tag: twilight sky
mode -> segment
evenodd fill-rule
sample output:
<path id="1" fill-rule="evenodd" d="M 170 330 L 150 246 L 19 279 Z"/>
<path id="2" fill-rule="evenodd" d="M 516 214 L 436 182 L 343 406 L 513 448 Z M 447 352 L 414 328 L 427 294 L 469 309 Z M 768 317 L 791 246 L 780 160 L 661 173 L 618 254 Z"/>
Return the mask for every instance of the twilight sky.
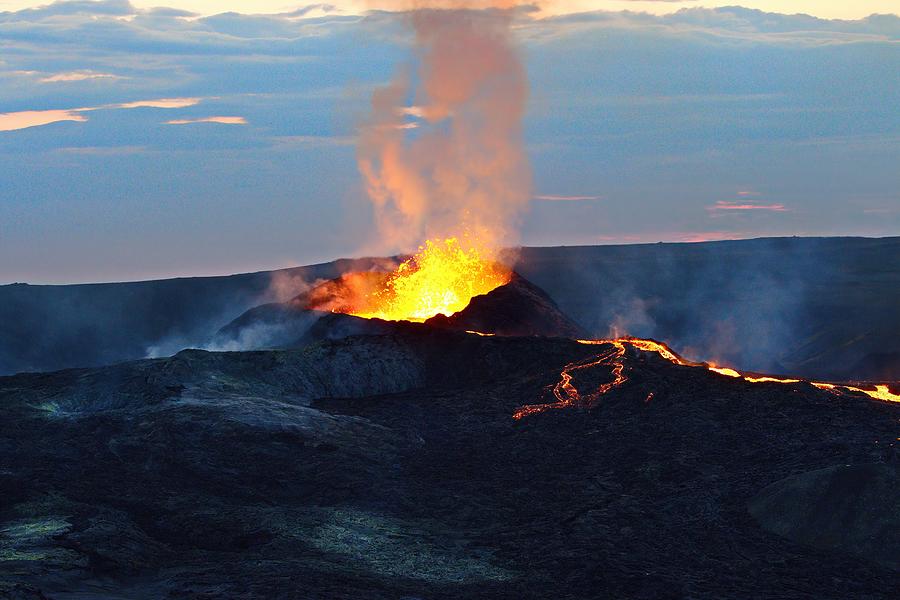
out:
<path id="1" fill-rule="evenodd" d="M 164 10 L 144 1 L 72 1 L 43 6 L 37 2 L 0 0 L 0 55 L 0 283 L 108 281 L 258 270 L 396 250 L 376 237 L 355 162 L 355 130 L 367 110 L 371 89 L 391 78 L 395 63 L 407 57 L 410 36 L 397 16 L 379 11 L 363 15 L 360 2 L 305 7 L 277 2 L 170 1 Z M 534 173 L 534 198 L 521 230 L 524 245 L 588 244 L 737 238 L 767 235 L 899 235 L 900 227 L 900 25 L 896 0 L 845 2 L 744 1 L 747 6 L 780 13 L 808 12 L 815 16 L 766 13 L 712 2 L 570 1 L 547 3 L 552 9 L 521 14 L 516 30 L 532 84 L 525 135 Z M 274 14 L 214 13 L 227 9 Z"/>

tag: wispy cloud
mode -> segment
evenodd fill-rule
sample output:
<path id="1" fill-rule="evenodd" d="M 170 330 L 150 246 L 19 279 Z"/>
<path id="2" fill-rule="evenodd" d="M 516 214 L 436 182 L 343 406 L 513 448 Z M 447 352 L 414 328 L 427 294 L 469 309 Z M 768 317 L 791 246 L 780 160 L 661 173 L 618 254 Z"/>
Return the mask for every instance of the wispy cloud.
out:
<path id="1" fill-rule="evenodd" d="M 201 123 L 213 123 L 233 125 L 244 125 L 248 123 L 244 117 L 234 116 L 210 116 L 212 117 L 207 117 L 191 119 L 179 119 L 167 121 L 164 124 L 171 125 L 181 125 Z"/>
<path id="2" fill-rule="evenodd" d="M 10 131 L 46 125 L 54 123 L 67 121 L 78 122 L 86 122 L 89 118 L 82 113 L 100 110 L 108 110 L 142 108 L 150 108 L 171 109 L 189 107 L 200 103 L 202 98 L 170 98 L 168 99 L 146 100 L 126 103 L 67 109 L 58 109 L 35 111 L 20 111 L 0 114 L 0 131 Z"/>
<path id="3" fill-rule="evenodd" d="M 97 108 L 119 108 L 123 109 L 144 108 L 153 108 L 170 109 L 190 107 L 199 104 L 203 98 L 166 98 L 168 99 L 147 100 L 103 106 Z"/>
<path id="4" fill-rule="evenodd" d="M 786 212 L 789 210 L 782 204 L 760 204 L 748 201 L 717 201 L 714 205 L 706 207 L 709 212 L 732 211 L 758 211 L 781 212 Z"/>
<path id="5" fill-rule="evenodd" d="M 88 120 L 81 112 L 88 109 L 72 109 L 68 110 L 23 111 L 8 113 L 4 113 L 0 114 L 0 131 L 10 131 L 46 125 L 65 121 L 84 122 Z"/>
<path id="6" fill-rule="evenodd" d="M 289 18 L 299 18 L 311 16 L 318 14 L 326 14 L 334 12 L 341 12 L 334 4 L 323 3 L 307 5 L 287 13 L 281 13 L 281 16 Z"/>
<path id="7" fill-rule="evenodd" d="M 124 77 L 109 73 L 96 72 L 88 70 L 76 71 L 53 74 L 43 77 L 38 80 L 42 83 L 77 82 L 91 80 L 114 80 L 125 79 Z"/>
<path id="8" fill-rule="evenodd" d="M 548 195 L 537 195 L 533 197 L 533 200 L 555 202 L 568 202 L 591 201 L 603 200 L 603 196 L 593 195 L 554 195 L 550 194 Z"/>
<path id="9" fill-rule="evenodd" d="M 129 155 L 143 153 L 147 151 L 147 147 L 143 146 L 75 146 L 71 147 L 63 147 L 54 151 L 63 154 L 67 154 L 87 156 L 100 156 L 98 157 Z"/>

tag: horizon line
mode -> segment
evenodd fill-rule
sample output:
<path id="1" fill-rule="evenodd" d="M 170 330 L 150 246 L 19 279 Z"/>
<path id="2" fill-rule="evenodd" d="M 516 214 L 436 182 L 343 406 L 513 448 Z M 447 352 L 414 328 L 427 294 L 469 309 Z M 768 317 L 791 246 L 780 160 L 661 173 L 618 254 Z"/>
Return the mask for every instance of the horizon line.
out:
<path id="1" fill-rule="evenodd" d="M 76 282 L 45 282 L 35 283 L 20 281 L 5 283 L 0 282 L 0 289 L 14 286 L 47 287 L 94 286 L 128 284 L 143 284 L 181 280 L 202 279 L 214 279 L 234 277 L 250 276 L 323 266 L 342 261 L 360 261 L 376 259 L 402 259 L 412 255 L 400 253 L 391 255 L 342 256 L 329 260 L 283 267 L 266 268 L 247 271 L 189 275 L 179 275 L 152 277 L 129 280 L 124 279 L 99 280 Z M 734 243 L 768 240 L 796 239 L 801 240 L 826 239 L 831 240 L 847 239 L 870 240 L 885 240 L 900 239 L 900 234 L 880 236 L 852 235 L 779 235 L 699 240 L 628 242 L 601 242 L 594 244 L 579 244 L 529 245 L 509 247 L 503 250 L 535 250 L 546 249 L 650 246 L 663 245 L 688 245 Z"/>

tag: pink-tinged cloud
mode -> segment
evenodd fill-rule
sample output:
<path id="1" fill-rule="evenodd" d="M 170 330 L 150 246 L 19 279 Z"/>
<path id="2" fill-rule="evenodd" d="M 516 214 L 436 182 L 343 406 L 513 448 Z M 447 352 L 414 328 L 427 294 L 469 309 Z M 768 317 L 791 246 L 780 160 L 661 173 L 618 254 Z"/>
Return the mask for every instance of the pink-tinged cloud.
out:
<path id="1" fill-rule="evenodd" d="M 200 123 L 213 123 L 233 125 L 244 125 L 248 123 L 244 117 L 234 116 L 213 116 L 209 117 L 192 119 L 181 119 L 166 121 L 165 124 L 170 125 L 182 125 Z"/>
<path id="2" fill-rule="evenodd" d="M 150 108 L 171 109 L 189 107 L 200 103 L 202 98 L 171 98 L 169 99 L 148 100 L 119 104 L 114 104 L 91 107 L 36 111 L 23 111 L 0 114 L 0 131 L 11 131 L 40 126 L 63 121 L 85 122 L 89 119 L 81 113 L 102 110 L 141 108 Z M 213 117 L 228 119 L 243 119 L 239 117 Z"/>
<path id="3" fill-rule="evenodd" d="M 86 109 L 73 109 L 65 110 L 24 111 L 0 114 L 0 131 L 11 131 L 51 124 L 65 121 L 84 122 L 89 119 L 80 113 Z"/>
<path id="4" fill-rule="evenodd" d="M 707 210 L 712 212 L 727 211 L 758 211 L 781 212 L 787 212 L 788 210 L 783 204 L 758 204 L 750 202 L 717 201 L 715 205 L 707 207 Z"/>
<path id="5" fill-rule="evenodd" d="M 751 190 L 742 190 L 737 192 L 738 196 L 743 198 L 748 197 L 753 197 L 762 195 L 759 192 Z"/>
<path id="6" fill-rule="evenodd" d="M 604 197 L 593 195 L 538 195 L 533 197 L 534 200 L 556 202 L 568 202 L 591 201 L 601 200 Z"/>
<path id="7" fill-rule="evenodd" d="M 124 109 L 141 108 L 156 108 L 169 109 L 190 107 L 199 104 L 203 98 L 167 98 L 169 99 L 146 100 L 107 106 L 102 108 L 120 108 Z"/>
<path id="8" fill-rule="evenodd" d="M 106 73 L 102 73 L 90 71 L 73 71 L 75 72 L 60 73 L 41 78 L 39 81 L 43 83 L 72 82 L 76 82 L 90 80 L 103 79 L 112 80 L 123 79 L 123 77 L 117 75 Z"/>

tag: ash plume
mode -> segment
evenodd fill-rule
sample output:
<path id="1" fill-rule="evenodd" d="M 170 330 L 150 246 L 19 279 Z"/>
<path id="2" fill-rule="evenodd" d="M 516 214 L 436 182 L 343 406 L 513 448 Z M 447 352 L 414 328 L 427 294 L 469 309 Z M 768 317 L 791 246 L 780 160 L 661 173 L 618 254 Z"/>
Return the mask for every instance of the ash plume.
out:
<path id="1" fill-rule="evenodd" d="M 524 66 L 512 39 L 513 2 L 501 1 L 387 2 L 389 7 L 403 10 L 413 31 L 416 68 L 409 64 L 400 66 L 393 80 L 373 93 L 371 115 L 359 132 L 358 164 L 375 211 L 380 234 L 392 251 L 411 249 L 425 238 L 469 235 L 484 247 L 495 248 L 515 242 L 517 221 L 529 202 L 531 177 L 522 137 L 522 121 L 528 89 Z"/>

